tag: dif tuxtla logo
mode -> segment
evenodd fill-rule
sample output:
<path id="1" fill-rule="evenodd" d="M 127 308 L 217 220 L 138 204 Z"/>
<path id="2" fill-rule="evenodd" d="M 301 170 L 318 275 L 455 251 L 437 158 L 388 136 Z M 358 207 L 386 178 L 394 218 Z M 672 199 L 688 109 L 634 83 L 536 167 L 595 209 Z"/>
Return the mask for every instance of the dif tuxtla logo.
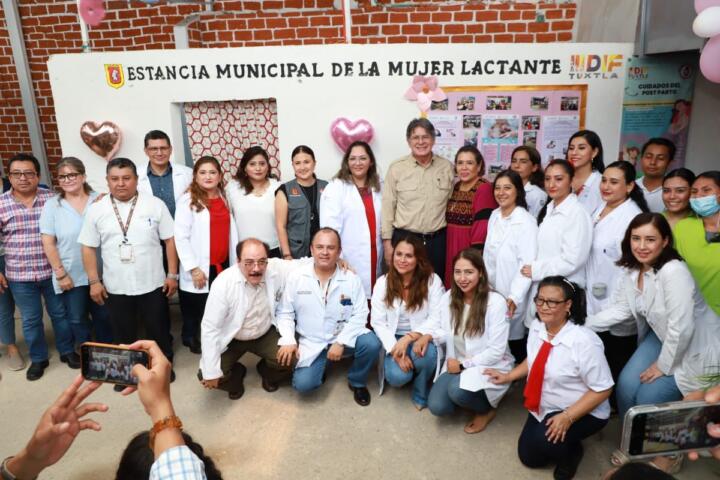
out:
<path id="1" fill-rule="evenodd" d="M 572 79 L 617 79 L 624 68 L 624 56 L 621 54 L 606 54 L 602 55 L 592 54 L 575 54 L 571 56 L 569 77 Z"/>

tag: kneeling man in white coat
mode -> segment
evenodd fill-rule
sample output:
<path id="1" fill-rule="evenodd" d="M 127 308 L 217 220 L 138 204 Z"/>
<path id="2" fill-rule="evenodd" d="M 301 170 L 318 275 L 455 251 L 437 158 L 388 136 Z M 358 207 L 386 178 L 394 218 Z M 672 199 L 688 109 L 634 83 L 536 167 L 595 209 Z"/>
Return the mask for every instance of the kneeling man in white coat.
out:
<path id="1" fill-rule="evenodd" d="M 297 363 L 293 376 L 292 385 L 298 391 L 304 393 L 317 389 L 323 382 L 327 360 L 337 361 L 346 356 L 355 357 L 348 375 L 349 387 L 353 392 L 355 401 L 362 406 L 370 404 L 370 395 L 367 386 L 368 373 L 377 359 L 381 345 L 375 334 L 366 328 L 368 309 L 366 296 L 361 279 L 351 271 L 344 271 L 336 266 L 341 252 L 340 238 L 337 231 L 328 227 L 319 229 L 311 241 L 312 264 L 301 267 L 288 275 L 282 299 L 278 308 L 277 319 L 280 335 L 278 359 L 282 365 L 290 366 L 296 356 Z"/>

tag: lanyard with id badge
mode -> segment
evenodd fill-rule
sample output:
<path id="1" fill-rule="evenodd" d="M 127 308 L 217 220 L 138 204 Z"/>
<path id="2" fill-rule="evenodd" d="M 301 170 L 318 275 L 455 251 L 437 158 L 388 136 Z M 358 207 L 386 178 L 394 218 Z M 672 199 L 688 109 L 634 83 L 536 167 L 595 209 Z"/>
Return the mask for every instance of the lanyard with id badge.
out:
<path id="1" fill-rule="evenodd" d="M 123 224 L 121 217 L 114 198 L 111 195 L 111 202 L 119 225 L 123 235 L 123 240 L 119 246 L 119 257 L 122 264 L 134 263 L 134 254 L 133 245 L 128 240 L 127 235 L 135 207 L 139 196 L 136 194 L 132 202 L 126 223 Z"/>

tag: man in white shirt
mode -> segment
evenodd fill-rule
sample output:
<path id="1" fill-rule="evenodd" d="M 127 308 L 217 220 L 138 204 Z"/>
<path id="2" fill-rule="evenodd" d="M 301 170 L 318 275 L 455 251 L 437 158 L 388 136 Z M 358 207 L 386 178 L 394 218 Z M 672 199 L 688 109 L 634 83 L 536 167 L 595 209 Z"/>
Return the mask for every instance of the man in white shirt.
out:
<path id="1" fill-rule="evenodd" d="M 181 163 L 171 162 L 171 158 L 173 151 L 169 137 L 165 132 L 158 130 L 151 130 L 144 136 L 144 151 L 149 161 L 138 164 L 138 191 L 153 195 L 163 201 L 169 210 L 171 217 L 175 218 L 176 203 L 187 190 L 193 179 L 192 169 Z M 181 334 L 183 345 L 187 346 L 193 353 L 200 353 L 200 345 L 198 337 L 197 327 L 194 321 L 185 321 L 183 315 L 183 325 Z M 167 256 L 163 255 L 163 265 L 167 273 L 168 270 Z M 183 291 L 179 290 L 178 295 L 183 296 Z"/>
<path id="2" fill-rule="evenodd" d="M 248 351 L 260 357 L 257 369 L 261 376 L 263 389 L 268 392 L 277 391 L 279 382 L 291 378 L 292 366 L 282 366 L 277 361 L 279 335 L 275 326 L 275 313 L 284 283 L 285 272 L 293 262 L 276 259 L 269 260 L 269 246 L 254 237 L 238 243 L 236 250 L 238 262 L 219 274 L 211 286 L 201 326 L 202 355 L 198 377 L 205 388 L 227 390 L 230 399 L 239 399 L 244 393 L 243 380 L 247 369 L 238 361 Z"/>
<path id="3" fill-rule="evenodd" d="M 167 358 L 172 360 L 173 355 L 169 331 L 170 323 L 167 300 L 177 290 L 178 270 L 178 259 L 174 242 L 173 221 L 167 208 L 161 200 L 151 195 L 138 192 L 137 186 L 138 180 L 137 171 L 133 162 L 126 158 L 115 158 L 108 163 L 106 170 L 110 194 L 89 206 L 78 241 L 82 246 L 83 263 L 89 279 L 90 294 L 94 302 L 102 305 L 107 301 L 115 342 L 129 344 L 138 339 L 138 322 L 144 323 L 148 338 L 156 341 Z M 162 241 L 165 245 L 169 272 L 166 276 L 162 263 Z M 102 279 L 97 268 L 97 248 L 102 250 Z"/>
<path id="4" fill-rule="evenodd" d="M 662 213 L 665 209 L 662 197 L 662 188 L 663 180 L 668 168 L 674 157 L 676 148 L 673 142 L 664 138 L 659 137 L 657 138 L 652 138 L 643 145 L 640 163 L 643 177 L 636 180 L 637 185 L 641 188 L 645 199 L 651 212 Z"/>
<path id="5" fill-rule="evenodd" d="M 340 236 L 333 228 L 320 228 L 311 241 L 312 263 L 289 273 L 277 315 L 278 329 L 280 333 L 278 360 L 282 365 L 290 366 L 296 356 L 297 363 L 293 376 L 293 387 L 302 394 L 316 389 L 323 383 L 327 360 L 335 362 L 346 356 L 355 357 L 348 375 L 349 387 L 353 392 L 356 403 L 366 407 L 370 402 L 370 396 L 367 386 L 367 379 L 370 369 L 377 359 L 381 345 L 376 335 L 365 327 L 369 310 L 365 293 L 361 279 L 351 271 L 343 271 L 336 265 L 341 252 Z"/>

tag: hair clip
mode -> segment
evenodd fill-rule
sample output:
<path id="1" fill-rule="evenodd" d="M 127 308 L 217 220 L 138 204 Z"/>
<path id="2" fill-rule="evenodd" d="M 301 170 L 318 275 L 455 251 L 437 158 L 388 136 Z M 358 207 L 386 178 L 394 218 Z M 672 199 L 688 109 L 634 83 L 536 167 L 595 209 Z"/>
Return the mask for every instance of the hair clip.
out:
<path id="1" fill-rule="evenodd" d="M 564 283 L 566 283 L 571 289 L 574 294 L 575 292 L 575 288 L 573 285 L 567 278 L 563 277 L 562 279 Z"/>

